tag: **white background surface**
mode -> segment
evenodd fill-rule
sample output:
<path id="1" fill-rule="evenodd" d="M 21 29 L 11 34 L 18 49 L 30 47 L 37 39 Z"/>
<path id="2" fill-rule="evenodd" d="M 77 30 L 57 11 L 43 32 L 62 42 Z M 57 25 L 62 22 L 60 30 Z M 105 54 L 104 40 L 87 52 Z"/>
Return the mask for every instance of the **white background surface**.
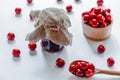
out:
<path id="1" fill-rule="evenodd" d="M 97 68 L 107 69 L 114 70 L 119 70 L 120 72 L 120 37 L 119 39 L 120 33 L 120 4 L 120 0 L 104 0 L 104 6 L 105 8 L 109 8 L 111 9 L 114 21 L 113 22 L 112 34 L 110 38 L 106 41 L 100 42 L 93 42 L 88 40 L 83 36 L 81 22 L 81 13 L 84 11 L 90 10 L 90 8 L 98 6 L 96 4 L 96 0 L 81 0 L 81 1 L 77 3 L 73 0 L 64 0 L 63 3 L 59 4 L 54 0 L 34 0 L 32 5 L 28 5 L 26 1 L 27 0 L 0 0 L 0 80 L 120 80 L 120 77 L 103 75 L 96 75 L 91 78 L 88 79 L 84 78 L 78 78 L 74 76 L 70 73 L 68 71 L 68 67 L 71 62 L 72 61 L 78 59 L 88 60 L 90 62 L 94 63 Z M 69 4 L 73 5 L 73 13 L 68 15 L 70 18 L 72 23 L 72 27 L 68 30 L 73 34 L 73 42 L 72 46 L 69 46 L 64 49 L 61 53 L 57 53 L 53 54 L 43 53 L 40 46 L 40 42 L 41 41 L 37 42 L 37 47 L 38 46 L 35 52 L 30 52 L 27 46 L 28 42 L 25 41 L 25 38 L 26 34 L 34 30 L 34 22 L 30 21 L 29 18 L 29 14 L 30 10 L 35 9 L 44 9 L 48 7 L 54 7 L 61 8 L 65 9 L 66 5 L 67 5 Z M 55 65 L 55 60 L 59 57 L 63 58 L 66 61 L 66 65 L 62 68 L 57 68 Z M 13 48 L 17 48 L 21 50 L 21 57 L 17 60 L 12 57 L 12 53 L 11 52 Z M 104 44 L 106 48 L 106 50 L 104 54 L 97 54 L 96 49 L 99 44 Z M 115 59 L 115 63 L 114 67 L 110 68 L 109 68 L 106 63 L 106 59 L 109 57 L 113 57 Z M 7 40 L 6 36 L 8 32 L 14 32 L 16 36 L 15 41 L 11 42 L 7 41 Z M 17 6 L 22 8 L 22 12 L 21 16 L 17 17 L 16 18 L 14 10 Z"/>

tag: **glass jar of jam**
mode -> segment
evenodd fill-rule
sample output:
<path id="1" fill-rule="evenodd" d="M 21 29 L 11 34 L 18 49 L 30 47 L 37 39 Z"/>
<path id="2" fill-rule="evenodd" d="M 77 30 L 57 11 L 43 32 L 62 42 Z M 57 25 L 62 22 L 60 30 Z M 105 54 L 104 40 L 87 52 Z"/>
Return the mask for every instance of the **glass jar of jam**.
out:
<path id="1" fill-rule="evenodd" d="M 58 45 L 47 39 L 43 39 L 42 41 L 41 39 L 41 43 L 42 49 L 48 52 L 54 53 L 52 52 L 59 52 L 60 51 L 65 47 L 61 45 Z"/>

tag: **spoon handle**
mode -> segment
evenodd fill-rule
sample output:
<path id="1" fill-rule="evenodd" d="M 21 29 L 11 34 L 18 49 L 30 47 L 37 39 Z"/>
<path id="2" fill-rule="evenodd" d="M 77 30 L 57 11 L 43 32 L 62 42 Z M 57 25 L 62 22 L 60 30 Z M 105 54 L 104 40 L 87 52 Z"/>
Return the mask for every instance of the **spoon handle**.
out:
<path id="1" fill-rule="evenodd" d="M 113 75 L 120 76 L 120 71 L 114 71 L 108 70 L 96 69 L 95 74 L 104 74 Z"/>

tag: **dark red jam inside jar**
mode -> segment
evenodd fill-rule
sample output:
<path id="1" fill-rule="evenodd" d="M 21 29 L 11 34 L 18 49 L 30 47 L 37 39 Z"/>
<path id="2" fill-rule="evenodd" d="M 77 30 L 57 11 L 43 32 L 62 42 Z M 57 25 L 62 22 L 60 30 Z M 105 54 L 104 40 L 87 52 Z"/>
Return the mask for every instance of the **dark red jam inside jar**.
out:
<path id="1" fill-rule="evenodd" d="M 41 42 L 41 43 L 43 50 L 47 51 L 48 52 L 57 52 L 61 51 L 64 47 L 65 46 L 59 45 L 58 45 L 47 39 L 43 39 Z"/>

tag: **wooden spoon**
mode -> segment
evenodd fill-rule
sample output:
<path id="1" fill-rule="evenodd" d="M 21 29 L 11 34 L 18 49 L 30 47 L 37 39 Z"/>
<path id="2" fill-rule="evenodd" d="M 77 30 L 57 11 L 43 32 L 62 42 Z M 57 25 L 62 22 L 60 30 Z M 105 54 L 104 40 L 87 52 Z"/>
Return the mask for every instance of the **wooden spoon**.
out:
<path id="1" fill-rule="evenodd" d="M 93 74 L 88 76 L 86 76 L 86 73 L 85 73 L 87 69 L 88 71 L 88 68 L 85 70 L 82 71 L 84 71 L 84 75 L 83 76 L 79 76 L 75 74 L 77 72 L 73 73 L 71 71 L 72 74 L 79 77 L 90 77 L 96 74 L 102 74 L 113 75 L 120 76 L 120 71 L 115 71 L 109 70 L 105 70 L 97 68 L 96 67 L 93 71 Z M 90 62 L 83 60 L 77 60 L 73 61 L 70 65 L 70 66 L 73 65 L 74 65 L 78 62 L 84 62 L 88 64 L 89 62 L 90 64 Z M 70 67 L 69 66 L 69 71 L 70 71 Z"/>

